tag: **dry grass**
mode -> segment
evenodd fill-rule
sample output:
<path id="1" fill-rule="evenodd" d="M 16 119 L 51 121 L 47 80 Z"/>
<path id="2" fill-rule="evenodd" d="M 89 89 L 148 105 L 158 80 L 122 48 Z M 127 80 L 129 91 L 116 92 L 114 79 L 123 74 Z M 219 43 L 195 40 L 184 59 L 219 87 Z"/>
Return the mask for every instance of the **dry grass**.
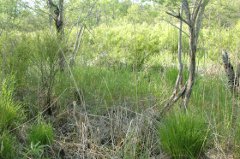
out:
<path id="1" fill-rule="evenodd" d="M 144 158 L 157 158 L 164 155 L 159 148 L 158 138 L 157 137 L 154 124 L 154 108 L 145 109 L 141 114 L 132 111 L 123 106 L 114 107 L 109 109 L 105 114 L 101 116 L 85 113 L 75 103 L 68 108 L 65 112 L 57 116 L 56 120 L 54 121 L 55 125 L 54 125 L 57 132 L 57 137 L 55 141 L 54 148 L 59 151 L 59 155 L 64 153 L 65 158 L 89 158 L 87 159 L 96 158 L 140 158 L 144 156 Z"/>

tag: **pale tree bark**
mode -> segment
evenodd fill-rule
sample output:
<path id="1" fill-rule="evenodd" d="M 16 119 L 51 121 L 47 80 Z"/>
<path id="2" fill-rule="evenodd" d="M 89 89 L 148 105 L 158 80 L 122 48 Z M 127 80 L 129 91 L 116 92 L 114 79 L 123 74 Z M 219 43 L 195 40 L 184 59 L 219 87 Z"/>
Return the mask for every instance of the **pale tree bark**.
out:
<path id="1" fill-rule="evenodd" d="M 168 111 L 175 102 L 181 97 L 185 90 L 186 89 L 179 90 L 181 89 L 180 86 L 182 84 L 183 78 L 183 71 L 182 54 L 182 34 L 183 32 L 182 27 L 183 23 L 182 19 L 180 19 L 179 22 L 179 27 L 177 27 L 179 31 L 178 42 L 178 68 L 179 70 L 177 78 L 174 89 L 173 93 L 168 102 L 165 106 L 163 110 L 162 109 L 162 114 L 163 114 Z M 182 4 L 180 10 L 179 14 L 180 18 L 182 15 L 183 9 L 183 5 Z"/>
<path id="2" fill-rule="evenodd" d="M 179 68 L 178 76 L 176 81 L 174 93 L 172 94 L 177 94 L 177 93 L 179 90 L 183 80 L 183 70 L 182 55 L 182 32 L 183 34 L 182 27 L 183 24 L 182 20 L 180 20 L 179 25 L 179 30 L 178 45 L 178 64 L 179 62 L 178 70 Z M 179 15 L 182 16 L 183 8 L 181 4 Z"/>
<path id="3" fill-rule="evenodd" d="M 176 83 L 173 94 L 165 105 L 160 115 L 164 115 L 182 96 L 183 100 L 183 104 L 182 105 L 185 111 L 187 111 L 187 108 L 192 91 L 192 88 L 194 84 L 195 79 L 196 67 L 196 59 L 197 45 L 199 34 L 201 27 L 203 16 L 204 11 L 206 6 L 209 1 L 210 0 L 198 0 L 194 1 L 193 8 L 192 10 L 190 9 L 189 4 L 187 0 L 182 0 L 181 8 L 185 15 L 185 19 L 181 13 L 181 10 L 177 15 L 176 13 L 168 12 L 166 13 L 180 20 L 180 24 L 182 22 L 186 24 L 187 24 L 189 33 L 189 48 L 190 46 L 189 55 L 189 68 L 188 72 L 189 72 L 187 81 L 186 82 L 181 88 L 178 88 L 180 79 L 183 71 L 183 67 L 180 60 L 181 60 L 181 56 L 178 55 L 179 63 L 179 73 L 178 78 L 176 81 Z M 179 37 L 180 37 L 182 33 L 182 29 L 180 27 L 179 32 Z M 180 49 L 181 42 L 179 42 L 179 47 Z M 179 38 L 180 41 L 183 38 Z"/>
<path id="4" fill-rule="evenodd" d="M 70 62 L 70 66 L 74 66 L 75 65 L 75 61 L 76 59 L 77 53 L 80 47 L 83 34 L 85 29 L 84 25 L 81 25 L 80 30 L 78 31 L 76 40 L 74 46 L 73 54 L 71 59 Z"/>
<path id="5" fill-rule="evenodd" d="M 184 95 L 184 101 L 183 105 L 186 111 L 189 101 L 192 91 L 192 88 L 195 81 L 196 63 L 196 56 L 198 40 L 200 29 L 202 24 L 203 16 L 205 9 L 206 6 L 209 1 L 210 0 L 196 0 L 194 6 L 194 8 L 192 14 L 190 14 L 190 10 L 186 0 L 184 0 L 185 5 L 186 3 L 185 11 L 187 15 L 188 13 L 189 28 L 190 37 L 189 42 L 190 48 L 189 75 L 187 83 L 186 91 Z"/>
<path id="6" fill-rule="evenodd" d="M 71 67 L 75 65 L 75 62 L 78 51 L 81 45 L 81 42 L 83 38 L 83 35 L 86 28 L 87 30 L 86 24 L 85 26 L 84 22 L 92 13 L 93 8 L 94 8 L 96 4 L 95 2 L 89 10 L 87 16 L 82 19 L 81 19 L 80 15 L 78 19 L 77 25 L 79 28 L 76 39 L 74 46 L 74 48 L 71 59 L 70 60 L 70 65 Z"/>

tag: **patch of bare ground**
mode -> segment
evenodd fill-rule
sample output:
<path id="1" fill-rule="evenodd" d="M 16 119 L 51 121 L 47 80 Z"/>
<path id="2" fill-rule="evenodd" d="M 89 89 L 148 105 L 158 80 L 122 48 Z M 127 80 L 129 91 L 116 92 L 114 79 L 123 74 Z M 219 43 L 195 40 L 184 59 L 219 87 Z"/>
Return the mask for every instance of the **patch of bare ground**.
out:
<path id="1" fill-rule="evenodd" d="M 207 155 L 209 159 L 235 159 L 232 153 L 230 152 L 226 152 L 219 150 L 215 149 L 211 149 L 205 154 Z"/>
<path id="2" fill-rule="evenodd" d="M 87 113 L 83 113 L 79 106 L 75 103 L 61 114 L 59 114 L 54 122 L 54 126 L 57 133 L 54 146 L 55 152 L 58 152 L 58 158 L 76 158 L 80 159 L 82 158 L 91 159 L 100 158 L 98 159 L 107 158 L 117 159 L 122 158 L 148 158 L 155 159 L 159 158 L 168 159 L 159 148 L 159 142 L 153 121 L 155 113 L 153 108 L 149 108 L 139 113 L 130 110 L 124 106 L 116 106 L 107 110 L 106 113 L 100 116 Z"/>

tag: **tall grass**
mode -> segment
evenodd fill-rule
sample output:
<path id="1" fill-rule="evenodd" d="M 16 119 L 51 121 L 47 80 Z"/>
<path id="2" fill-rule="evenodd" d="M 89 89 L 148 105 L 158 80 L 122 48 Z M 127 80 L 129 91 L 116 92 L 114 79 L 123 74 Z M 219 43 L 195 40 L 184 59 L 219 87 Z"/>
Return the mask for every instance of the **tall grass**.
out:
<path id="1" fill-rule="evenodd" d="M 15 137 L 7 131 L 5 131 L 0 134 L 0 158 L 5 159 L 13 159 L 18 157 L 17 155 L 17 151 L 18 145 Z"/>
<path id="2" fill-rule="evenodd" d="M 208 137 L 209 130 L 208 129 L 208 125 L 202 117 L 194 114 L 189 113 L 185 114 L 178 113 L 176 114 L 172 114 L 170 115 L 160 124 L 159 131 L 160 142 L 162 147 L 165 151 L 166 152 L 174 158 L 176 159 L 199 158 L 203 153 L 206 148 L 206 144 Z"/>
<path id="3" fill-rule="evenodd" d="M 0 113 L 1 111 L 0 120 L 0 132 L 4 130 L 12 127 L 17 125 L 17 123 L 21 122 L 24 117 L 23 111 L 21 108 L 20 104 L 14 101 L 13 97 L 14 85 L 14 78 L 11 76 L 7 77 L 9 78 L 4 79 L 1 86 L 0 99 Z"/>

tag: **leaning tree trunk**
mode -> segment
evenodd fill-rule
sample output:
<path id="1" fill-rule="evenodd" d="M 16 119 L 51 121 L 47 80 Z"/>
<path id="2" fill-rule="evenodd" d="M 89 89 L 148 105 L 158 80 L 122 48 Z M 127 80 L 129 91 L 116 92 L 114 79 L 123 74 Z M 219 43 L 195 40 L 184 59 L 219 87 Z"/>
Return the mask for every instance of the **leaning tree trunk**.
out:
<path id="1" fill-rule="evenodd" d="M 178 73 L 177 79 L 175 84 L 175 88 L 173 89 L 175 89 L 173 93 L 175 95 L 179 90 L 181 83 L 182 85 L 183 79 L 183 70 L 182 55 L 182 31 L 183 33 L 182 29 L 183 23 L 181 19 L 179 22 L 179 28 L 178 43 L 178 65 L 179 63 L 178 68 L 179 72 Z M 183 8 L 182 4 L 180 10 L 179 15 L 182 16 Z"/>
<path id="2" fill-rule="evenodd" d="M 179 12 L 178 14 L 170 12 L 166 13 L 178 19 L 182 22 L 183 22 L 188 26 L 189 34 L 189 45 L 190 49 L 189 54 L 189 72 L 188 79 L 184 86 L 182 86 L 179 90 L 175 85 L 175 90 L 174 90 L 172 95 L 168 101 L 165 105 L 160 115 L 164 115 L 182 96 L 183 100 L 183 107 L 186 112 L 187 108 L 192 91 L 192 88 L 194 84 L 195 79 L 196 67 L 196 54 L 197 50 L 198 38 L 202 22 L 203 16 L 204 11 L 206 6 L 209 1 L 210 0 L 199 0 L 193 1 L 194 5 L 193 9 L 190 9 L 189 4 L 187 0 L 182 0 L 182 2 L 181 6 L 185 14 L 185 19 Z M 179 69 L 180 72 L 183 69 Z M 176 83 L 178 83 L 178 78 Z M 181 72 L 178 73 L 181 74 Z M 178 39 L 181 40 L 183 39 Z"/>
<path id="3" fill-rule="evenodd" d="M 195 28 L 190 28 L 190 53 L 189 64 L 190 62 L 189 69 L 189 75 L 187 83 L 186 90 L 184 96 L 184 101 L 183 105 L 185 110 L 187 109 L 187 105 L 188 105 L 192 90 L 193 85 L 195 80 L 196 64 L 196 56 L 197 46 L 195 34 Z"/>

